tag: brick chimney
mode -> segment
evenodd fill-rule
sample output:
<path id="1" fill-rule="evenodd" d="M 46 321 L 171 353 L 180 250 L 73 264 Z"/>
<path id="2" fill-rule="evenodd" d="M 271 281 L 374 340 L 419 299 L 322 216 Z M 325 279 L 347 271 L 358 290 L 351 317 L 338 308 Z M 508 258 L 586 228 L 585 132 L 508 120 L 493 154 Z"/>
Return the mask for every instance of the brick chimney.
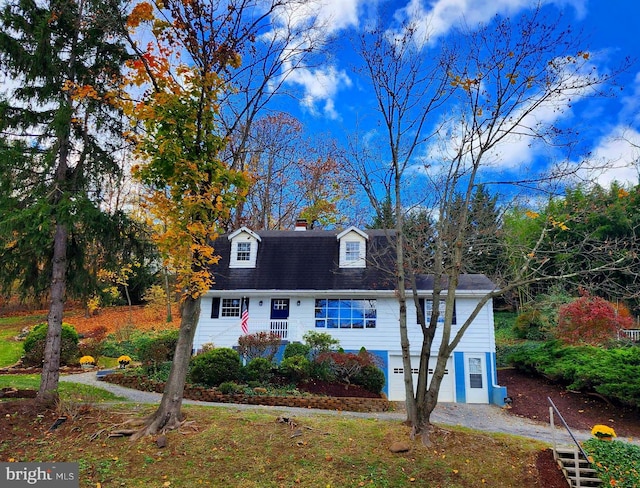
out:
<path id="1" fill-rule="evenodd" d="M 306 231 L 308 227 L 308 225 L 306 219 L 304 219 L 300 218 L 296 220 L 295 227 L 295 231 Z"/>

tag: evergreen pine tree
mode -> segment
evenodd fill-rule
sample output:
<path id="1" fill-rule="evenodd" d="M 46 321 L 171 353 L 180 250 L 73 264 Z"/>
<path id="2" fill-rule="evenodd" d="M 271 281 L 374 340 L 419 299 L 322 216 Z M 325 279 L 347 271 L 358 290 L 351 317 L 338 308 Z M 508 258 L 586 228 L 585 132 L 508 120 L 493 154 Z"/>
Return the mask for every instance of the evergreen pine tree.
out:
<path id="1" fill-rule="evenodd" d="M 13 272 L 20 285 L 37 293 L 47 288 L 49 304 L 47 345 L 38 400 L 44 403 L 53 401 L 58 384 L 61 328 L 66 290 L 70 270 L 82 270 L 84 254 L 80 238 L 97 221 L 103 221 L 99 202 L 103 180 L 117 175 L 119 170 L 114 158 L 121 145 L 121 118 L 111 102 L 117 95 L 121 80 L 120 71 L 127 56 L 123 41 L 126 35 L 124 3 L 118 0 L 53 0 L 42 2 L 31 0 L 10 0 L 0 11 L 0 67 L 6 76 L 4 93 L 0 101 L 0 154 L 2 158 L 0 208 L 0 273 L 5 284 Z"/>

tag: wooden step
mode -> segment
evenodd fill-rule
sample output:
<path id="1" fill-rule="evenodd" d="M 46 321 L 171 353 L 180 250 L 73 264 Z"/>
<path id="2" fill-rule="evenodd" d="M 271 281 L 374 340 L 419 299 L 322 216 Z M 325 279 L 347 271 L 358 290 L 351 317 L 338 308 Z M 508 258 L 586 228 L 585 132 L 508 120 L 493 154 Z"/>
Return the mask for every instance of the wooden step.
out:
<path id="1" fill-rule="evenodd" d="M 603 486 L 603 482 L 596 475 L 596 471 L 592 468 L 590 463 L 585 458 L 580 450 L 573 448 L 561 448 L 556 450 L 556 459 L 565 477 L 572 488 L 595 488 Z"/>
<path id="2" fill-rule="evenodd" d="M 582 467 L 579 469 L 581 476 L 591 475 L 589 476 L 595 477 L 597 471 L 591 468 L 582 468 Z M 573 475 L 575 475 L 576 469 L 575 467 L 565 465 L 564 468 L 569 473 Z"/>

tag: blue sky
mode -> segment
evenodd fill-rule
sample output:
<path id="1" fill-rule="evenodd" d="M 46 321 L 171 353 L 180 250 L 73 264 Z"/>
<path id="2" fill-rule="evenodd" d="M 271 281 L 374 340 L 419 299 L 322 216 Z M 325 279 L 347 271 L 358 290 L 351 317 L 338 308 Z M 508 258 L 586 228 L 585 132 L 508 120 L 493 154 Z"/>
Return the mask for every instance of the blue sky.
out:
<path id="1" fill-rule="evenodd" d="M 362 30 L 375 11 L 376 6 L 395 16 L 401 15 L 428 22 L 433 35 L 445 39 L 463 19 L 469 27 L 491 20 L 496 15 L 514 17 L 531 9 L 537 2 L 528 0 L 415 0 L 409 1 L 325 0 L 319 15 L 326 20 L 326 34 L 336 36 L 338 42 L 331 46 L 333 56 L 321 65 L 298 71 L 287 82 L 301 93 L 297 103 L 288 109 L 305 124 L 308 130 L 330 134 L 339 139 L 354 130 L 356 115 L 361 121 L 375 115 L 371 112 L 371 95 L 364 80 L 353 68 L 355 54 L 348 39 Z M 564 113 L 559 123 L 580 129 L 580 152 L 564 155 L 568 161 L 589 152 L 595 161 L 608 161 L 608 169 L 591 175 L 601 184 L 608 185 L 612 180 L 633 184 L 638 183 L 638 165 L 633 164 L 640 156 L 640 64 L 635 61 L 618 79 L 619 88 L 616 97 L 574 100 L 571 108 Z M 634 58 L 640 55 L 640 0 L 548 0 L 543 2 L 545 9 L 551 13 L 562 12 L 564 20 L 575 30 L 583 30 L 585 50 L 592 52 L 591 61 L 599 71 L 604 72 L 627 57 Z M 515 169 L 523 161 L 533 161 L 544 156 L 539 150 L 525 143 L 515 144 L 510 148 L 503 148 L 501 164 Z M 564 157 L 556 153 L 555 158 Z"/>

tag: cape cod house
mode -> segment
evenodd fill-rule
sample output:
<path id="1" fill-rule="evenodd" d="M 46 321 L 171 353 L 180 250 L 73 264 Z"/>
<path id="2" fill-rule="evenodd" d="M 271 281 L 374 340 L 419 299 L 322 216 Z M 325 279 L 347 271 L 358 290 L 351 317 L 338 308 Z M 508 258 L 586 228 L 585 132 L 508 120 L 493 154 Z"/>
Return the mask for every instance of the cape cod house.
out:
<path id="1" fill-rule="evenodd" d="M 241 334 L 262 331 L 276 331 L 285 343 L 297 341 L 303 342 L 303 335 L 308 331 L 326 332 L 335 337 L 345 351 L 357 352 L 363 347 L 380 357 L 386 380 L 384 391 L 390 400 L 405 400 L 399 330 L 399 306 L 395 294 L 394 274 L 381 268 L 380 257 L 388 247 L 388 231 L 351 228 L 341 231 L 309 230 L 299 224 L 294 231 L 256 231 L 243 227 L 216 240 L 214 246 L 221 259 L 212 270 L 215 281 L 212 289 L 203 297 L 201 314 L 194 340 L 194 350 L 198 350 L 207 342 L 219 347 L 235 347 Z M 494 329 L 492 303 L 488 302 L 483 308 L 449 359 L 438 400 L 442 402 L 492 403 L 503 404 L 507 389 L 497 385 Z M 458 324 L 468 317 L 481 296 L 494 289 L 495 285 L 483 275 L 462 275 L 456 294 L 455 314 Z M 418 357 L 422 336 L 414 307 L 408 306 L 408 326 L 411 345 L 414 353 L 412 364 L 418 367 Z M 418 284 L 421 303 L 430 314 L 430 276 L 421 276 Z"/>

